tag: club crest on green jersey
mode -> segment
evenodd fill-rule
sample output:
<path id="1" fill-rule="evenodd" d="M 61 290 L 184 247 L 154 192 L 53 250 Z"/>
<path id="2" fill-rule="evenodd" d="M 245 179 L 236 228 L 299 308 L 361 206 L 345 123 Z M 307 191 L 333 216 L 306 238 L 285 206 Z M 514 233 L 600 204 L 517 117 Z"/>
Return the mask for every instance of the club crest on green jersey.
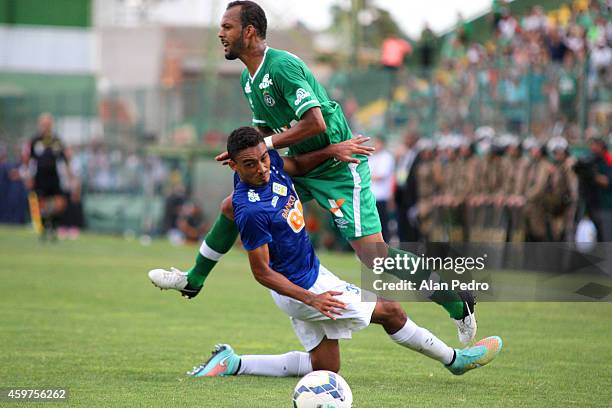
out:
<path id="1" fill-rule="evenodd" d="M 275 101 L 271 94 L 267 92 L 264 92 L 263 96 L 264 102 L 265 102 L 267 106 L 272 107 L 275 105 Z"/>

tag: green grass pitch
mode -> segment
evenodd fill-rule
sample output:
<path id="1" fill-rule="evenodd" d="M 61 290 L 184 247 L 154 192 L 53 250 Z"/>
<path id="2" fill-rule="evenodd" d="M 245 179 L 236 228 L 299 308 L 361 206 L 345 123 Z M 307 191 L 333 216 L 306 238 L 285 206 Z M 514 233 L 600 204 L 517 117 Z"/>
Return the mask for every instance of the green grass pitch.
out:
<path id="1" fill-rule="evenodd" d="M 185 372 L 205 359 L 216 342 L 229 342 L 240 353 L 276 354 L 301 348 L 286 316 L 275 307 L 267 290 L 253 281 L 244 252 L 236 247 L 213 272 L 200 296 L 188 302 L 176 293 L 161 292 L 150 284 L 145 273 L 153 267 L 190 267 L 197 247 L 173 247 L 164 241 L 155 241 L 149 246 L 115 237 L 86 235 L 76 241 L 40 244 L 29 229 L 1 227 L 0 232 L 0 387 L 65 387 L 70 390 L 69 406 L 98 407 L 180 406 L 209 407 L 291 407 L 291 393 L 298 379 L 242 377 L 198 379 L 186 378 Z M 459 377 L 452 376 L 441 365 L 391 342 L 380 327 L 371 327 L 342 343 L 342 373 L 353 390 L 355 407 L 597 407 L 612 406 L 612 340 L 612 303 L 483 303 L 478 305 L 479 337 L 498 335 L 504 339 L 504 351 L 491 365 Z M 408 316 L 457 348 L 455 327 L 442 309 L 432 303 L 405 303 Z M 359 284 L 359 267 L 350 255 L 322 254 L 322 263 L 343 278 Z M 4 407 L 18 405 L 0 402 Z"/>

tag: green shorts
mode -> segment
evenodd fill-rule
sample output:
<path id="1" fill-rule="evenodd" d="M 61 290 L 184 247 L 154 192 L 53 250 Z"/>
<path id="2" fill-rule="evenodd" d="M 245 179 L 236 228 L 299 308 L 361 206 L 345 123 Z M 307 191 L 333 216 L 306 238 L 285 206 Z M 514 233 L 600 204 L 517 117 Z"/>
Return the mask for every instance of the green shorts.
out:
<path id="1" fill-rule="evenodd" d="M 338 162 L 333 166 L 327 166 L 323 172 L 315 170 L 303 177 L 293 177 L 296 190 L 302 202 L 306 202 L 314 199 L 323 208 L 331 212 L 335 224 L 342 236 L 349 240 L 354 240 L 366 236 L 381 232 L 381 225 L 376 206 L 376 202 L 370 187 L 370 173 L 366 157 L 360 158 L 362 163 L 358 164 Z"/>

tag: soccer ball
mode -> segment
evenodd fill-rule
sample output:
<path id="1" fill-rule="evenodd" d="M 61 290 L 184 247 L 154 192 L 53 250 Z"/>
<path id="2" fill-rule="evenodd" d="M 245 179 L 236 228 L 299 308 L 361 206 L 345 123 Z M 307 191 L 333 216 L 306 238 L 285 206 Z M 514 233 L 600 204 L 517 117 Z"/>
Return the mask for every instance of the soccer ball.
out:
<path id="1" fill-rule="evenodd" d="M 338 374 L 328 371 L 321 370 L 312 372 L 304 376 L 298 383 L 295 388 L 293 396 L 293 404 L 294 408 L 350 408 L 352 405 L 352 393 L 350 388 L 344 379 Z"/>

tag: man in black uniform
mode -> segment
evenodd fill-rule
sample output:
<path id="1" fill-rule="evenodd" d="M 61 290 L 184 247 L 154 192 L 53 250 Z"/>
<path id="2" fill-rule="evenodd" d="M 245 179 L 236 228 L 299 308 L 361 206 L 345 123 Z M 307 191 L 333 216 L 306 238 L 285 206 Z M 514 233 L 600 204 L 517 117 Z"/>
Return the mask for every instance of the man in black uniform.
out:
<path id="1" fill-rule="evenodd" d="M 414 242 L 418 241 L 420 237 L 419 230 L 415 217 L 411 217 L 410 212 L 416 210 L 417 198 L 416 168 L 418 167 L 419 157 L 419 152 L 416 146 L 419 139 L 417 132 L 410 132 L 405 135 L 404 143 L 405 145 L 405 153 L 400 156 L 397 161 L 396 176 L 396 185 L 395 200 L 397 208 L 398 234 L 401 242 Z"/>
<path id="2" fill-rule="evenodd" d="M 38 132 L 31 140 L 28 161 L 31 172 L 29 187 L 37 196 L 37 205 L 44 230 L 43 239 L 47 234 L 50 238 L 55 238 L 57 220 L 66 208 L 66 199 L 62 193 L 58 168 L 59 162 L 64 162 L 69 178 L 73 179 L 64 147 L 59 137 L 53 131 L 53 116 L 48 113 L 44 113 L 39 116 L 38 123 Z M 35 212 L 36 206 L 31 204 L 31 209 Z M 32 214 L 34 220 L 36 215 Z"/>

